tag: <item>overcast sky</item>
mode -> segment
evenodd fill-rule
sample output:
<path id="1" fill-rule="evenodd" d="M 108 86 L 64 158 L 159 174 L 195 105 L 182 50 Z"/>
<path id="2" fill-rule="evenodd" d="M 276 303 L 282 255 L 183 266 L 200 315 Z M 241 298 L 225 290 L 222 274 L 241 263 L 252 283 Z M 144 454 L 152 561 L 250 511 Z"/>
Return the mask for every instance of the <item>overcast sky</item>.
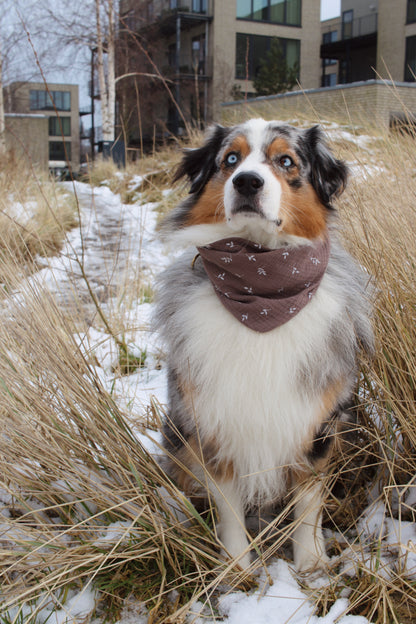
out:
<path id="1" fill-rule="evenodd" d="M 321 0 L 321 20 L 330 19 L 336 17 L 340 15 L 340 10 L 341 0 Z"/>

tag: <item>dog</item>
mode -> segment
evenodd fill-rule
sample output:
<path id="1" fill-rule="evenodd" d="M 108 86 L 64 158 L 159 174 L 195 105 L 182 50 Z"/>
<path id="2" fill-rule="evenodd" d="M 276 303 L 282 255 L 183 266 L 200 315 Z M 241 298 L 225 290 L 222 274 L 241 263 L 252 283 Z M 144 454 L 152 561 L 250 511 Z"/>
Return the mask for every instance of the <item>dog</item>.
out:
<path id="1" fill-rule="evenodd" d="M 371 308 L 366 291 L 368 279 L 339 242 L 333 201 L 345 188 L 348 173 L 346 165 L 332 154 L 318 125 L 304 130 L 280 122 L 253 119 L 234 127 L 212 126 L 201 147 L 185 151 L 174 181 L 186 177 L 190 184 L 189 196 L 172 211 L 161 228 L 164 235 L 171 235 L 175 248 L 188 247 L 161 276 L 157 292 L 156 323 L 167 349 L 169 412 L 163 429 L 168 473 L 189 497 L 205 489 L 216 503 L 219 521 L 217 531 L 225 554 L 237 559 L 243 570 L 251 566 L 251 555 L 245 520 L 246 510 L 280 499 L 291 489 L 295 490 L 293 546 L 295 567 L 302 572 L 327 566 L 322 524 L 323 495 L 320 475 L 325 472 L 337 425 L 356 383 L 358 350 L 373 351 Z"/>

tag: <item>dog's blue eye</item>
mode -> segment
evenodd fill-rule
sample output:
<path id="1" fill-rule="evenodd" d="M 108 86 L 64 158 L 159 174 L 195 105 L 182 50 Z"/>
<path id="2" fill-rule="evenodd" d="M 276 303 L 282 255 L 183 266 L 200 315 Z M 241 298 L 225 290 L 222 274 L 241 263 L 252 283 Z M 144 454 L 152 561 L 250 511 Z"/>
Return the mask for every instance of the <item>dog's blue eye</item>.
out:
<path id="1" fill-rule="evenodd" d="M 238 157 L 237 153 L 233 152 L 232 152 L 228 154 L 225 159 L 225 164 L 228 166 L 234 166 L 238 161 Z"/>
<path id="2" fill-rule="evenodd" d="M 290 157 L 286 155 L 282 157 L 281 157 L 279 161 L 279 163 L 283 168 L 288 169 L 294 165 L 294 162 L 291 157 Z"/>

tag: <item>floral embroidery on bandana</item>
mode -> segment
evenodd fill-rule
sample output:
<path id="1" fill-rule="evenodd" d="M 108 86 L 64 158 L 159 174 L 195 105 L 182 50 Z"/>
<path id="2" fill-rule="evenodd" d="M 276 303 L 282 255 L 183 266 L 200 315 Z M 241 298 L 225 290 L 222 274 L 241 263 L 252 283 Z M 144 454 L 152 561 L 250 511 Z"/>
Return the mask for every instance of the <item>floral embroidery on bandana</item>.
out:
<path id="1" fill-rule="evenodd" d="M 240 238 L 228 238 L 198 248 L 205 270 L 222 304 L 236 319 L 254 331 L 267 332 L 285 323 L 298 314 L 312 299 L 326 270 L 330 253 L 330 240 L 293 248 L 270 249 Z"/>

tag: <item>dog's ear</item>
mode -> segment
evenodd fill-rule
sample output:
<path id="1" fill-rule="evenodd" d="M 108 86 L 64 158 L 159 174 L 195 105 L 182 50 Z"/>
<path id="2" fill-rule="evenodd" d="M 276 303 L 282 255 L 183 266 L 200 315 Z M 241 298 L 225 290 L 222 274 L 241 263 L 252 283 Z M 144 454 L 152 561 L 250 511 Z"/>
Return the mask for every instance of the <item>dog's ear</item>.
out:
<path id="1" fill-rule="evenodd" d="M 336 159 L 326 144 L 323 134 L 318 125 L 304 131 L 303 139 L 311 168 L 310 175 L 310 179 L 311 183 L 323 204 L 328 208 L 332 208 L 331 200 L 341 194 L 345 188 L 348 176 L 348 171 L 347 167 L 343 161 Z"/>
<path id="2" fill-rule="evenodd" d="M 174 183 L 186 175 L 191 183 L 190 194 L 201 192 L 216 170 L 216 156 L 221 145 L 229 130 L 220 125 L 214 125 L 208 132 L 204 144 L 199 148 L 186 150 L 182 160 L 175 174 Z"/>

